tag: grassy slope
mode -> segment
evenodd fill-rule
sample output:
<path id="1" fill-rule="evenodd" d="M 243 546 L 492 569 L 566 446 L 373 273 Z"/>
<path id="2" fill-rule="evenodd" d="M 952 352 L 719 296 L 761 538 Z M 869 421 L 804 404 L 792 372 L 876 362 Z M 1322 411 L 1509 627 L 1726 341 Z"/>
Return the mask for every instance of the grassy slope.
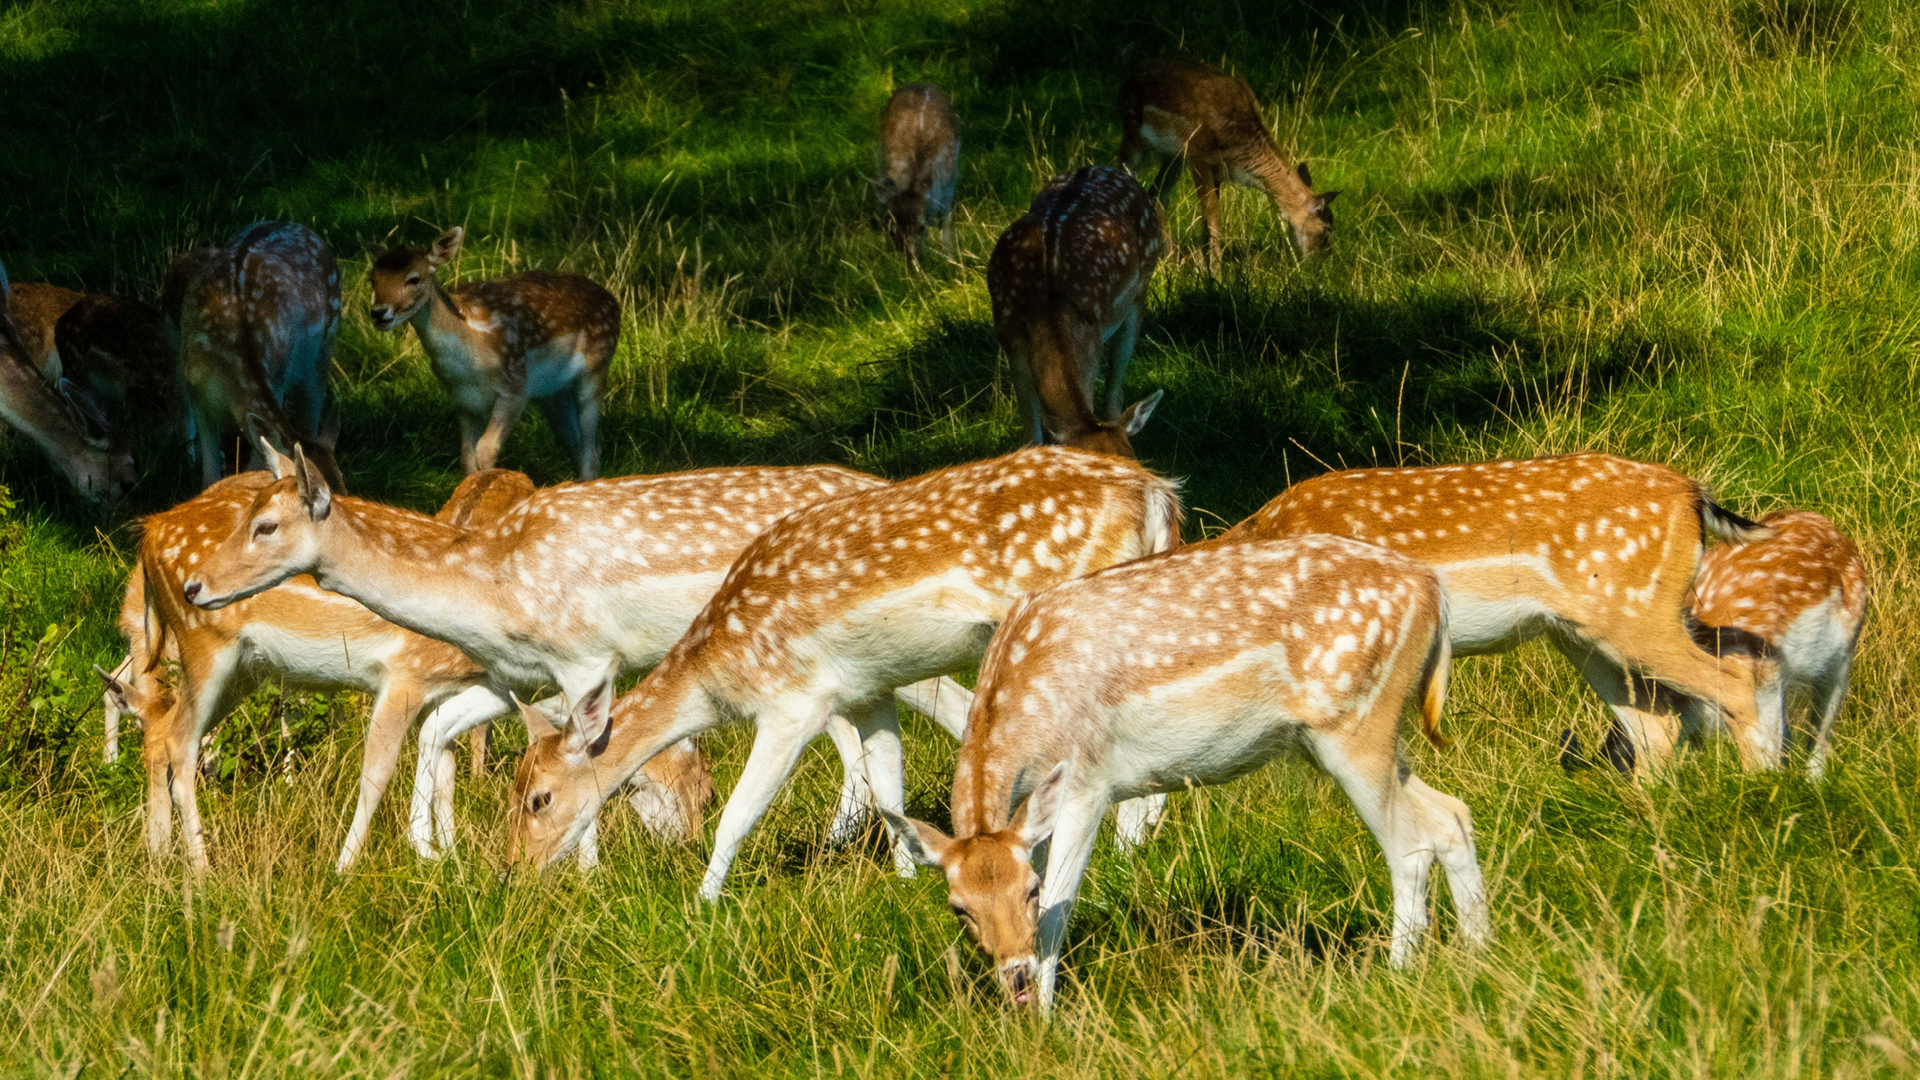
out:
<path id="1" fill-rule="evenodd" d="M 1387 883 L 1376 851 L 1339 795 L 1297 762 L 1187 798 L 1141 857 L 1097 856 L 1076 924 L 1060 1022 L 1044 1030 L 1005 1015 L 929 880 L 891 881 L 876 850 L 823 853 L 818 842 L 838 769 L 816 754 L 746 848 L 728 901 L 709 910 L 692 899 L 701 853 L 651 849 L 619 806 L 607 813 L 607 866 L 592 878 L 498 879 L 500 775 L 461 788 L 466 861 L 418 866 L 387 812 L 360 872 L 329 871 L 355 778 L 359 702 L 257 698 L 222 736 L 227 775 L 207 795 L 217 870 L 198 885 L 138 850 L 138 766 L 99 767 L 85 666 L 117 655 L 111 623 L 129 534 L 101 532 L 21 439 L 0 447 L 0 477 L 21 504 L 0 542 L 0 774 L 0 1069 L 258 1072 L 1093 1074 L 1809 1074 L 1901 1069 L 1920 1059 L 1913 667 L 1892 628 L 1913 617 L 1916 369 L 1916 17 L 1886 0 L 1280 5 L 1125 3 L 564 4 L 475 0 L 460 7 L 40 0 L 1 12 L 0 251 L 15 279 L 151 292 L 167 252 L 266 215 L 313 221 L 352 265 L 361 243 L 469 225 L 462 277 L 533 265 L 574 267 L 610 280 L 629 311 L 606 427 L 609 473 L 737 461 L 840 461 L 895 475 L 1012 447 L 1019 437 L 987 323 L 980 269 L 994 237 L 1049 171 L 1111 154 L 1116 83 L 1132 60 L 1179 45 L 1245 74 L 1323 186 L 1343 188 L 1336 254 L 1302 269 L 1269 207 L 1229 194 L 1230 266 L 1217 284 L 1197 273 L 1195 208 L 1184 185 L 1171 207 L 1178 252 L 1163 268 L 1130 384 L 1169 395 L 1138 446 L 1156 467 L 1188 477 L 1196 530 L 1234 520 L 1320 463 L 1439 460 L 1593 447 L 1675 462 L 1750 511 L 1788 502 L 1823 509 L 1865 543 L 1881 585 L 1829 782 L 1743 775 L 1720 746 L 1641 787 L 1557 771 L 1549 749 L 1561 725 L 1598 733 L 1601 712 L 1565 666 L 1538 650 L 1457 665 L 1449 753 L 1409 748 L 1421 775 L 1474 807 L 1502 935 L 1481 957 L 1439 946 L 1409 973 L 1380 966 Z M 347 476 L 358 492 L 429 507 L 453 485 L 455 426 L 414 345 L 366 324 L 364 279 L 354 272 L 340 354 Z M 926 76 L 953 89 L 966 125 L 956 257 L 918 280 L 903 273 L 867 224 L 871 126 L 890 83 Z M 909 735 L 911 801 L 939 817 L 953 750 L 926 725 Z M 554 441 L 530 418 L 506 455 L 545 481 L 565 475 Z M 167 464 L 145 482 L 150 504 L 180 495 L 181 469 Z M 737 732 L 715 740 L 725 788 L 745 749 Z M 300 753 L 284 783 L 268 766 L 290 744 Z"/>

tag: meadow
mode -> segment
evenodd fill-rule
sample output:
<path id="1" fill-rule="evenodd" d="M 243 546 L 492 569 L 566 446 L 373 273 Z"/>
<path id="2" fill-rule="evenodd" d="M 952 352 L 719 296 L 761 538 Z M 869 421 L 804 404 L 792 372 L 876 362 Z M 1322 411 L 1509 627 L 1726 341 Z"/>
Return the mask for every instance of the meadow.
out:
<path id="1" fill-rule="evenodd" d="M 496 730 L 490 774 L 460 779 L 458 855 L 422 864 L 404 844 L 404 792 L 389 792 L 366 857 L 344 877 L 331 869 L 354 793 L 366 701 L 263 690 L 219 730 L 202 794 L 214 867 L 203 879 L 142 849 L 139 753 L 103 765 L 96 664 L 123 654 L 114 621 L 135 535 L 127 517 L 190 494 L 184 460 L 155 461 L 123 514 L 96 516 L 21 437 L 0 444 L 0 1075 L 681 1076 L 1872 1076 L 1920 1070 L 1920 671 L 1905 645 L 1920 539 L 1920 14 L 1893 0 L 1352 0 L 1342 3 L 1139 0 L 471 0 L 444 5 L 246 0 L 25 0 L 0 9 L 0 255 L 13 279 L 153 295 L 169 253 L 271 216 L 312 224 L 342 257 L 348 314 L 336 354 L 343 468 L 353 493 L 431 510 L 458 480 L 456 419 L 412 338 L 371 329 L 365 248 L 468 227 L 456 279 L 540 266 L 593 274 L 621 298 L 626 319 L 601 432 L 607 475 L 717 464 L 834 462 L 895 477 L 1013 449 L 1023 437 L 988 315 L 983 269 L 994 239 L 1052 172 L 1114 156 L 1117 86 L 1138 59 L 1180 49 L 1248 78 L 1280 137 L 1340 199 L 1331 255 L 1303 265 L 1264 199 L 1228 192 L 1225 269 L 1205 274 L 1191 186 L 1170 196 L 1171 253 L 1156 278 L 1128 391 L 1167 395 L 1135 445 L 1148 465 L 1185 480 L 1190 539 L 1223 530 L 1294 480 L 1340 465 L 1444 462 L 1590 449 L 1673 463 L 1745 513 L 1797 504 L 1832 516 L 1867 552 L 1877 588 L 1828 778 L 1742 772 L 1729 745 L 1710 740 L 1642 782 L 1558 765 L 1561 728 L 1598 742 L 1604 712 L 1570 667 L 1541 647 L 1455 663 L 1446 751 L 1407 740 L 1412 768 L 1474 810 L 1497 936 L 1481 953 L 1455 948 L 1449 915 L 1412 968 L 1386 966 L 1387 877 L 1380 854 L 1339 791 L 1302 761 L 1175 798 L 1155 839 L 1132 857 L 1098 851 L 1076 912 L 1054 1021 L 1009 1012 L 930 876 L 895 880 L 880 832 L 845 850 L 823 845 L 839 765 L 818 747 L 747 844 L 721 903 L 695 900 L 705 848 L 659 848 L 617 802 L 604 813 L 598 872 L 503 873 L 505 796 L 520 732 Z M 878 113 L 893 85 L 923 78 L 950 89 L 964 127 L 955 245 L 914 275 L 885 247 L 868 190 Z M 954 746 L 929 723 L 908 723 L 909 810 L 944 822 Z M 545 483 L 569 474 L 543 419 L 528 415 L 502 457 Z M 737 729 L 708 740 L 723 794 L 746 756 Z"/>

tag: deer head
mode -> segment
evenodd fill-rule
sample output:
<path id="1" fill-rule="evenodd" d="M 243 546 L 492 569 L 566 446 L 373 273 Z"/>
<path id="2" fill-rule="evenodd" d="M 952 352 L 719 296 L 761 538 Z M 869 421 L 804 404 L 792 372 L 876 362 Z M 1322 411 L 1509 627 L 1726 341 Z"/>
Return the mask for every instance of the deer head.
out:
<path id="1" fill-rule="evenodd" d="M 264 439 L 259 440 L 276 480 L 259 492 L 240 524 L 182 586 L 186 601 L 212 611 L 260 593 L 298 574 L 308 572 L 318 560 L 319 532 L 328 520 L 332 504 L 332 492 L 317 466 L 310 462 L 297 442 L 289 459 Z"/>
<path id="2" fill-rule="evenodd" d="M 1309 195 L 1302 210 L 1290 216 L 1293 239 L 1301 255 L 1310 257 L 1322 254 L 1330 242 L 1334 219 L 1331 206 L 1341 191 L 1314 192 L 1309 167 L 1304 161 L 1296 166 L 1296 173 Z"/>
<path id="3" fill-rule="evenodd" d="M 382 331 L 395 329 L 414 317 L 431 298 L 435 287 L 434 276 L 439 267 L 449 262 L 458 254 L 464 240 L 464 228 L 456 226 L 445 231 L 427 248 L 418 248 L 404 245 L 379 253 L 373 262 L 371 272 L 373 300 L 370 314 L 375 327 Z"/>
<path id="4" fill-rule="evenodd" d="M 614 692 L 611 676 L 583 695 L 573 706 L 557 737 L 536 737 L 552 731 L 551 722 L 530 706 L 520 706 L 533 741 L 517 766 L 513 790 L 519 796 L 510 808 L 509 861 L 545 867 L 574 847 L 594 821 L 603 797 L 594 772 L 594 759 L 606 750 Z"/>

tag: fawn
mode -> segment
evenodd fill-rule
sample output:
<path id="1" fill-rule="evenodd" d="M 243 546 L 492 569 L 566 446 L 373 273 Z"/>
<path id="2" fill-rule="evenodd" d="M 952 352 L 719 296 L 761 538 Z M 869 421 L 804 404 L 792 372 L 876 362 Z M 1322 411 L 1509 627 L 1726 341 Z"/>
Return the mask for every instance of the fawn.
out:
<path id="1" fill-rule="evenodd" d="M 951 217 L 958 172 L 960 142 L 949 96 L 932 83 L 912 83 L 899 87 L 887 102 L 881 126 L 882 175 L 871 184 L 887 218 L 887 235 L 894 248 L 907 254 L 910 265 L 917 269 L 925 257 L 926 236 L 930 222 L 941 226 L 944 246 L 952 247 Z"/>

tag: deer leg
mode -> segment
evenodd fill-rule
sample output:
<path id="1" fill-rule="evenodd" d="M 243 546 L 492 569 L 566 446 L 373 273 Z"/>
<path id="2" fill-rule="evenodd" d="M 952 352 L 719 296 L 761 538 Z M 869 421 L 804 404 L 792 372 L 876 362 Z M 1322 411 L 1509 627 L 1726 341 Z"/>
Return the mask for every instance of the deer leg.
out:
<path id="1" fill-rule="evenodd" d="M 224 469 L 224 455 L 221 443 L 221 426 L 218 421 L 203 415 L 196 408 L 192 413 L 195 446 L 200 465 L 202 488 L 209 487 L 220 479 Z"/>
<path id="2" fill-rule="evenodd" d="M 353 819 L 336 862 L 336 873 L 345 873 L 358 858 L 370 832 L 371 820 L 397 767 L 404 736 L 421 701 L 418 686 L 410 682 L 401 683 L 390 678 L 376 695 L 363 748 L 363 764 L 358 785 L 358 797 Z"/>
<path id="3" fill-rule="evenodd" d="M 702 900 L 717 900 L 739 846 L 768 807 L 793 770 L 802 750 L 826 726 L 829 712 L 820 702 L 788 702 L 762 713 L 751 752 L 732 795 L 728 799 L 716 829 L 713 851 L 699 892 Z"/>
<path id="4" fill-rule="evenodd" d="M 470 413 L 462 409 L 459 415 L 459 423 L 461 431 L 461 460 L 464 474 L 469 475 L 481 471 L 481 467 L 477 464 L 477 450 L 478 442 L 486 426 L 486 417 Z"/>
<path id="5" fill-rule="evenodd" d="M 1033 973 L 1038 1003 L 1043 1014 L 1050 1012 L 1054 998 L 1059 963 L 1072 910 L 1087 867 L 1107 804 L 1103 797 L 1084 797 L 1068 800 L 1059 810 L 1049 845 L 1039 902 L 1040 913 L 1037 940 L 1037 971 Z M 1008 973 L 1003 969 L 1001 976 L 1004 984 Z M 1023 962 L 1017 958 L 1007 966 Z"/>
<path id="6" fill-rule="evenodd" d="M 1107 346 L 1107 369 L 1105 373 L 1105 407 L 1100 416 L 1101 420 L 1110 422 L 1116 420 L 1124 406 L 1124 373 L 1132 357 L 1137 341 L 1140 323 L 1140 307 L 1137 300 L 1115 331 Z"/>
<path id="7" fill-rule="evenodd" d="M 1491 939 L 1491 924 L 1484 881 L 1478 861 L 1470 811 L 1463 802 L 1431 788 L 1416 776 L 1409 774 L 1402 786 L 1401 799 L 1411 812 L 1405 815 L 1423 838 L 1416 841 L 1434 850 L 1446 874 L 1460 933 L 1471 944 L 1482 944 Z"/>
<path id="8" fill-rule="evenodd" d="M 1662 627 L 1656 632 L 1624 636 L 1613 644 L 1622 666 L 1679 694 L 1699 701 L 1715 712 L 1734 741 L 1744 767 L 1751 770 L 1776 768 L 1780 765 L 1781 733 L 1778 724 L 1769 729 L 1759 719 L 1754 689 L 1753 662 L 1741 656 L 1716 657 L 1699 648 L 1675 618 L 1671 628 Z"/>
<path id="9" fill-rule="evenodd" d="M 1115 834 L 1116 843 L 1123 853 L 1129 853 L 1143 844 L 1162 817 L 1167 796 L 1163 793 L 1129 799 L 1120 805 L 1116 811 Z"/>
<path id="10" fill-rule="evenodd" d="M 474 460 L 476 471 L 483 471 L 494 467 L 505 439 L 518 420 L 528 401 L 523 394 L 502 394 L 497 398 L 486 427 L 474 446 Z"/>
<path id="11" fill-rule="evenodd" d="M 474 727 L 470 733 L 470 775 L 476 777 L 485 775 L 488 751 L 491 733 L 491 722 L 482 722 Z"/>
<path id="12" fill-rule="evenodd" d="M 150 855 L 158 857 L 167 851 L 172 838 L 172 732 L 183 719 L 188 705 L 183 694 L 171 709 L 145 735 L 143 742 L 143 756 L 147 772 L 147 808 L 145 843 Z"/>
<path id="13" fill-rule="evenodd" d="M 855 839 L 867 819 L 870 808 L 871 790 L 865 770 L 859 767 L 864 753 L 859 730 L 843 716 L 829 716 L 826 732 L 835 747 L 843 767 L 843 782 L 835 815 L 828 829 L 827 845 L 836 849 Z"/>
<path id="14" fill-rule="evenodd" d="M 121 714 L 114 692 L 102 692 L 103 716 L 103 759 L 106 764 L 115 764 L 119 756 L 119 726 Z M 131 653 L 112 669 L 115 679 L 129 679 L 135 677 L 133 669 L 135 658 Z"/>
<path id="15" fill-rule="evenodd" d="M 963 739 L 974 697 L 974 693 L 945 675 L 898 688 L 893 692 L 896 701 L 931 719 L 957 741 Z"/>
<path id="16" fill-rule="evenodd" d="M 1218 180 L 1212 168 L 1194 162 L 1191 169 L 1203 218 L 1209 272 L 1217 274 L 1221 268 L 1223 253 L 1221 236 L 1220 197 Z"/>
<path id="17" fill-rule="evenodd" d="M 202 823 L 197 804 L 197 781 L 202 739 L 217 718 L 223 717 L 237 700 L 252 687 L 235 678 L 239 651 L 229 647 L 202 661 L 201 665 L 188 665 L 183 675 L 182 701 L 191 705 L 181 711 L 170 741 L 170 788 L 173 802 L 180 815 L 184 845 L 190 864 L 196 872 L 203 872 L 208 866 Z M 194 676 L 193 667 L 203 668 L 198 678 Z"/>
<path id="18" fill-rule="evenodd" d="M 875 804 L 884 810 L 904 815 L 904 766 L 897 714 L 892 696 L 888 695 L 872 701 L 860 703 L 851 709 L 851 719 L 861 735 L 861 771 L 865 774 Z M 917 862 L 896 838 L 893 855 L 897 876 L 911 879 L 917 872 Z"/>
<path id="19" fill-rule="evenodd" d="M 1046 432 L 1044 422 L 1044 411 L 1031 363 L 1031 343 L 1029 339 L 1020 349 L 1009 349 L 1009 368 L 1021 408 L 1026 411 L 1031 445 L 1043 445 L 1046 441 Z"/>
<path id="20" fill-rule="evenodd" d="M 1416 823 L 1408 820 L 1410 806 L 1399 779 L 1397 751 L 1390 740 L 1383 749 L 1358 744 L 1356 737 L 1311 731 L 1306 742 L 1320 767 L 1338 782 L 1379 845 L 1389 867 L 1393 899 L 1389 960 L 1396 967 L 1404 966 L 1427 929 L 1427 885 L 1436 851 Z"/>
<path id="21" fill-rule="evenodd" d="M 413 847 L 422 858 L 436 859 L 444 852 L 436 845 L 435 826 L 444 806 L 445 828 L 440 836 L 448 843 L 452 842 L 451 790 L 442 799 L 440 789 L 441 758 L 449 755 L 447 748 L 461 733 L 507 712 L 512 706 L 490 687 L 483 685 L 469 688 L 447 700 L 431 711 L 421 725 L 415 780 L 409 817 L 409 836 Z"/>
<path id="22" fill-rule="evenodd" d="M 1851 657 L 1847 655 L 1816 679 L 1812 688 L 1816 715 L 1816 727 L 1806 767 L 1809 780 L 1822 779 L 1829 754 L 1830 735 L 1847 693 L 1850 681 Z M 1778 680 L 1783 717 L 1786 682 L 1784 676 Z"/>
<path id="23" fill-rule="evenodd" d="M 1596 645 L 1568 635 L 1550 635 L 1551 642 L 1580 672 L 1587 682 L 1614 714 L 1617 732 L 1626 739 L 1634 764 L 1655 768 L 1669 760 L 1678 744 L 1682 730 L 1681 717 L 1670 710 L 1660 710 L 1651 686 L 1603 654 Z"/>

